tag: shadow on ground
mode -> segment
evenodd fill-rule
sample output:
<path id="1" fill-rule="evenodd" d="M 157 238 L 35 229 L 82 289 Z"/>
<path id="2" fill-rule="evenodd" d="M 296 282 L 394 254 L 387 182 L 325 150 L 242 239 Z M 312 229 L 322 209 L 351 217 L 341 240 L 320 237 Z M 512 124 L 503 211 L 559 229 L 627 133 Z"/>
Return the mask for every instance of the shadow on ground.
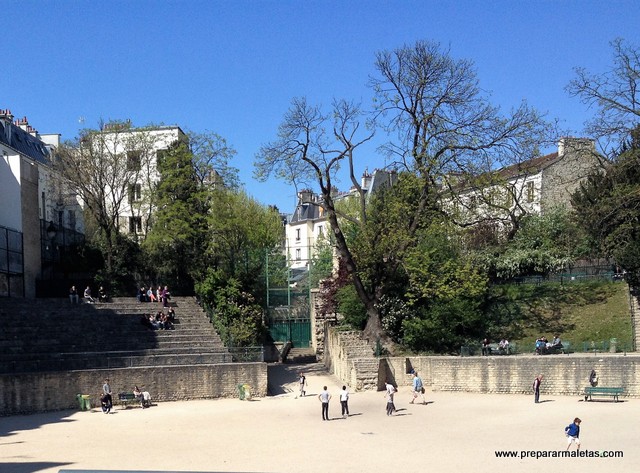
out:
<path id="1" fill-rule="evenodd" d="M 285 364 L 277 363 L 268 365 L 268 395 L 275 396 L 295 392 L 297 393 L 299 388 L 299 374 L 302 372 L 307 376 L 312 373 L 329 375 L 325 366 L 321 363 L 299 364 Z M 311 393 L 306 394 L 311 396 Z"/>

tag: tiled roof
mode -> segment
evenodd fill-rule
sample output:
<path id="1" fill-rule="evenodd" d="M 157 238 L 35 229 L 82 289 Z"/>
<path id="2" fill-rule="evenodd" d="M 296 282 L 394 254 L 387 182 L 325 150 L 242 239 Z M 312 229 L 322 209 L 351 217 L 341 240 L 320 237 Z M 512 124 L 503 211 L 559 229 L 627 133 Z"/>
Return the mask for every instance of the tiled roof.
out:
<path id="1" fill-rule="evenodd" d="M 0 119 L 0 142 L 37 162 L 44 164 L 50 164 L 49 151 L 43 142 L 18 126 L 12 124 L 8 124 L 4 121 Z M 7 140 L 6 126 L 11 126 L 10 140 Z"/>
<path id="2" fill-rule="evenodd" d="M 560 158 L 559 154 L 557 152 L 534 158 L 500 169 L 498 172 L 501 177 L 508 179 L 523 175 L 527 175 L 536 174 L 555 162 Z"/>

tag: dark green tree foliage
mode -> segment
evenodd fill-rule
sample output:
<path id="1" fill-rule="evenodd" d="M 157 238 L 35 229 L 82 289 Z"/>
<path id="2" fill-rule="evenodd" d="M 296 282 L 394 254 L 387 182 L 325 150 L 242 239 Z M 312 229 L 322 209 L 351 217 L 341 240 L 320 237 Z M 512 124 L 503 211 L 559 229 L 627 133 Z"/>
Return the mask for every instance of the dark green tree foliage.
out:
<path id="1" fill-rule="evenodd" d="M 262 322 L 262 307 L 266 299 L 265 275 L 267 255 L 279 246 L 282 230 L 281 220 L 276 210 L 262 206 L 243 192 L 217 188 L 213 193 L 210 211 L 207 218 L 210 237 L 205 253 L 209 264 L 202 279 L 196 286 L 197 292 L 210 310 L 213 324 L 220 332 L 225 340 L 235 346 L 245 346 L 261 344 L 264 328 Z M 271 260 L 270 271 L 277 269 L 276 260 Z"/>
<path id="2" fill-rule="evenodd" d="M 572 201 L 579 224 L 588 233 L 595 248 L 608 256 L 612 256 L 622 268 L 627 271 L 629 283 L 640 284 L 640 128 L 637 128 L 617 160 L 609 166 L 606 173 L 592 174 L 574 195 Z"/>
<path id="3" fill-rule="evenodd" d="M 262 321 L 262 309 L 252 294 L 243 289 L 243 285 L 238 279 L 231 277 L 219 270 L 212 270 L 198 286 L 198 292 L 202 295 L 206 305 L 210 307 L 211 321 L 217 331 L 227 346 L 236 347 L 258 346 L 262 344 L 265 328 Z"/>
<path id="4" fill-rule="evenodd" d="M 406 297 L 415 316 L 404 320 L 400 336 L 406 346 L 414 350 L 442 352 L 454 352 L 470 340 L 476 340 L 482 337 L 486 331 L 488 323 L 483 311 L 488 289 L 488 281 L 485 275 L 476 268 L 462 254 L 453 235 L 442 224 L 435 224 L 420 232 L 418 242 L 408 253 L 405 259 L 405 266 L 410 279 Z"/>
<path id="5" fill-rule="evenodd" d="M 192 293 L 194 281 L 203 273 L 205 262 L 203 255 L 207 237 L 208 192 L 199 182 L 193 166 L 193 155 L 185 143 L 178 142 L 159 156 L 157 164 L 161 178 L 155 190 L 156 208 L 151 229 L 142 245 L 148 256 L 149 266 L 157 281 L 168 284 L 173 291 L 180 293 Z"/>

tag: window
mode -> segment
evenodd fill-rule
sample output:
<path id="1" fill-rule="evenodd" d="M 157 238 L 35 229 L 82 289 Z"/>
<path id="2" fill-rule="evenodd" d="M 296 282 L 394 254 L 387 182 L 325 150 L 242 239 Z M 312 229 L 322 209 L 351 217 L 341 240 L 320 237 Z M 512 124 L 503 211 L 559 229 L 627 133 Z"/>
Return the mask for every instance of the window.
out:
<path id="1" fill-rule="evenodd" d="M 527 202 L 530 203 L 534 201 L 535 194 L 534 183 L 533 181 L 529 181 L 531 182 L 527 182 Z"/>
<path id="2" fill-rule="evenodd" d="M 296 261 L 300 261 L 301 259 L 301 249 L 296 249 L 295 257 Z"/>
<path id="3" fill-rule="evenodd" d="M 322 237 L 323 235 L 324 237 L 324 232 L 323 227 L 321 224 L 319 227 L 318 225 L 318 236 Z"/>
<path id="4" fill-rule="evenodd" d="M 513 186 L 509 186 L 506 190 L 506 197 L 505 204 L 508 209 L 511 209 L 514 205 L 514 199 L 515 189 Z"/>
<path id="5" fill-rule="evenodd" d="M 129 203 L 136 202 L 141 200 L 141 184 L 133 184 L 129 185 L 128 191 L 128 195 Z"/>
<path id="6" fill-rule="evenodd" d="M 138 216 L 131 216 L 133 217 L 129 217 L 129 232 L 132 233 L 142 233 L 142 218 Z"/>
<path id="7" fill-rule="evenodd" d="M 67 210 L 67 216 L 68 224 L 70 229 L 75 230 L 76 228 L 76 214 L 74 210 Z"/>
<path id="8" fill-rule="evenodd" d="M 296 241 L 300 241 L 301 239 L 301 232 L 300 234 L 301 230 L 300 229 L 296 229 Z"/>
<path id="9" fill-rule="evenodd" d="M 140 171 L 141 167 L 141 151 L 127 151 L 127 171 Z"/>

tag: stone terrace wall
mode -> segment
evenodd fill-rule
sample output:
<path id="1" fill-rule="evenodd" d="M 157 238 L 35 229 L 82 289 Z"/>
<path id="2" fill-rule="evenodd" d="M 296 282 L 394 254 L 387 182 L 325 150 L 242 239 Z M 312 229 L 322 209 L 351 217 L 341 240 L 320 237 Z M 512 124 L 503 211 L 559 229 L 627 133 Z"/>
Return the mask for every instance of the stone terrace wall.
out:
<path id="1" fill-rule="evenodd" d="M 267 365 L 263 363 L 232 363 L 234 364 L 199 365 L 168 367 L 151 367 L 104 370 L 28 373 L 20 374 L 0 375 L 0 415 L 11 415 L 77 408 L 76 394 L 92 394 L 92 405 L 96 405 L 105 378 L 109 378 L 115 401 L 119 391 L 132 391 L 134 385 L 144 386 L 144 390 L 149 391 L 154 402 L 231 397 L 238 396 L 237 384 L 249 384 L 252 389 L 252 395 L 259 396 L 267 396 Z"/>
<path id="2" fill-rule="evenodd" d="M 388 358 L 386 361 L 395 373 L 395 380 L 400 385 L 411 385 L 411 376 L 407 373 L 412 369 L 418 371 L 425 384 L 435 391 L 455 391 L 489 393 L 531 393 L 533 380 L 538 373 L 545 377 L 541 389 L 543 393 L 562 395 L 579 395 L 587 384 L 591 368 L 598 372 L 600 386 L 621 386 L 625 388 L 625 395 L 640 397 L 640 374 L 636 371 L 640 363 L 640 355 L 573 354 L 571 355 L 523 356 L 466 357 L 428 357 Z"/>

